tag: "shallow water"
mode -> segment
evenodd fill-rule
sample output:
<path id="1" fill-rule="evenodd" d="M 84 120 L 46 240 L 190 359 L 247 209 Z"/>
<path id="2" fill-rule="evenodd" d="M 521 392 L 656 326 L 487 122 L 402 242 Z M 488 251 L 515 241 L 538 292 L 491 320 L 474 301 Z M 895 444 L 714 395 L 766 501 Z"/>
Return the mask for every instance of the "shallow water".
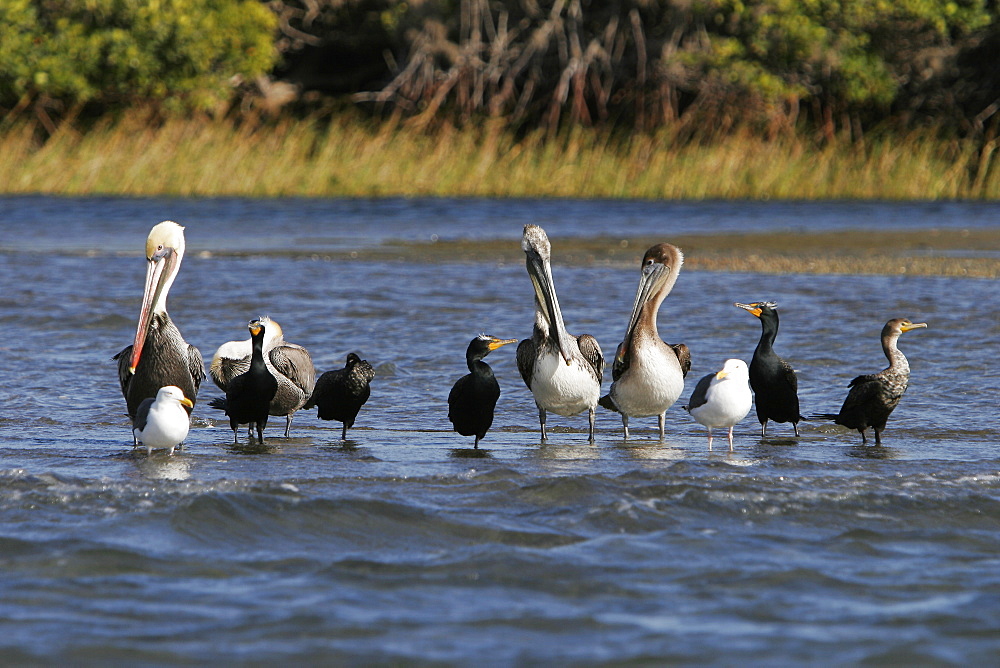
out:
<path id="1" fill-rule="evenodd" d="M 660 334 L 691 346 L 695 362 L 685 390 L 732 355 L 751 358 L 759 323 L 731 302 L 772 299 L 780 304 L 782 323 L 776 349 L 798 369 L 803 413 L 836 411 L 853 376 L 885 366 L 877 337 L 884 320 L 902 315 L 930 326 L 901 337 L 912 370 L 911 387 L 889 422 L 882 448 L 862 447 L 858 435 L 829 424 L 773 425 L 763 440 L 753 413 L 737 427 L 735 451 L 708 450 L 704 430 L 677 406 L 668 411 L 666 443 L 656 443 L 655 419 L 632 419 L 633 439 L 623 443 L 618 416 L 600 412 L 596 445 L 586 444 L 586 418 L 550 416 L 551 440 L 539 445 L 535 407 L 515 368 L 513 345 L 488 357 L 504 390 L 493 427 L 476 454 L 469 440 L 449 431 L 445 401 L 452 382 L 464 373 L 464 347 L 480 330 L 511 339 L 530 335 L 533 294 L 522 263 L 326 260 L 323 251 L 361 249 L 394 239 L 483 238 L 516 245 L 524 222 L 540 222 L 553 236 L 556 285 L 570 332 L 595 334 L 609 357 L 623 333 L 638 277 L 637 267 L 560 265 L 558 237 L 732 231 L 987 226 L 1000 210 L 985 204 L 501 202 L 467 200 L 140 200 L 0 197 L 0 348 L 5 360 L 0 388 L 0 645 L 8 662 L 148 662 L 545 663 L 986 663 L 1000 652 L 1000 483 L 996 407 L 1000 382 L 991 366 L 1000 342 L 997 281 L 896 276 L 781 276 L 685 271 L 660 313 Z M 271 418 L 266 447 L 233 446 L 229 426 L 206 403 L 221 391 L 203 384 L 189 440 L 173 457 L 133 451 L 112 355 L 131 341 L 144 272 L 141 250 L 149 227 L 167 217 L 187 225 L 188 252 L 168 305 L 183 334 L 208 360 L 221 342 L 246 338 L 246 320 L 266 313 L 281 323 L 288 339 L 309 347 L 320 371 L 341 366 L 347 351 L 358 351 L 380 372 L 348 442 L 339 441 L 340 425 L 297 414 L 290 439 L 281 438 L 283 421 Z"/>

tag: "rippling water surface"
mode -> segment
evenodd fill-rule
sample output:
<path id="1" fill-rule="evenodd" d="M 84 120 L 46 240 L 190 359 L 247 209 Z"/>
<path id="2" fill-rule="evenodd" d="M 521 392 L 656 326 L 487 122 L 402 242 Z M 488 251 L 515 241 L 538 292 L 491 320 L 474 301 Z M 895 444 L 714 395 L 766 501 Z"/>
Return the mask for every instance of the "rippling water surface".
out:
<path id="1" fill-rule="evenodd" d="M 685 390 L 731 355 L 749 360 L 759 335 L 759 323 L 731 303 L 769 298 L 780 302 L 782 323 L 776 349 L 798 369 L 804 413 L 836 411 L 853 376 L 885 366 L 877 337 L 884 320 L 902 315 L 930 325 L 901 337 L 912 368 L 911 387 L 889 422 L 882 449 L 862 447 L 858 435 L 828 424 L 802 423 L 798 440 L 781 424 L 762 440 L 753 414 L 737 427 L 736 451 L 708 450 L 704 430 L 677 406 L 668 411 L 666 443 L 656 443 L 655 419 L 632 419 L 633 439 L 623 443 L 618 416 L 599 412 L 597 444 L 586 443 L 586 417 L 550 417 L 550 443 L 539 445 L 534 403 L 516 372 L 512 345 L 488 357 L 504 390 L 493 427 L 478 454 L 447 423 L 446 393 L 464 369 L 464 347 L 481 330 L 510 339 L 530 335 L 533 294 L 522 263 L 327 260 L 321 251 L 361 249 L 393 239 L 476 238 L 515 248 L 524 222 L 542 223 L 553 237 L 556 285 L 570 332 L 595 334 L 609 356 L 623 333 L 637 282 L 637 267 L 560 265 L 560 237 L 768 230 L 987 226 L 998 218 L 996 204 L 662 204 L 607 202 L 133 200 L 0 198 L 0 351 L 4 359 L 0 398 L 0 642 L 6 662 L 287 662 L 516 664 L 531 663 L 885 663 L 986 664 L 1000 654 L 1000 461 L 997 421 L 1000 288 L 995 281 L 950 278 L 684 273 L 660 313 L 660 334 L 691 346 L 695 362 Z M 188 254 L 170 296 L 170 315 L 206 359 L 226 340 L 246 338 L 246 320 L 266 313 L 281 323 L 288 339 L 309 347 L 320 371 L 341 366 L 347 352 L 358 351 L 378 369 L 372 397 L 345 443 L 338 425 L 298 413 L 288 440 L 273 418 L 266 447 L 232 446 L 232 433 L 207 402 L 222 392 L 203 384 L 188 442 L 176 455 L 134 453 L 111 355 L 132 341 L 144 273 L 143 244 L 150 226 L 167 217 L 187 225 Z"/>

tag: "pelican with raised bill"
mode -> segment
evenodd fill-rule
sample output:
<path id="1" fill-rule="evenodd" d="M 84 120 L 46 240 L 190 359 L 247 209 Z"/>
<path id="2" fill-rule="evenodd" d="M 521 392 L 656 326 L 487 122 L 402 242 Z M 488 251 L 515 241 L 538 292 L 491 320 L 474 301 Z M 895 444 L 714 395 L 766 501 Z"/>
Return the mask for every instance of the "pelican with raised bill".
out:
<path id="1" fill-rule="evenodd" d="M 526 267 L 535 292 L 535 316 L 532 337 L 521 341 L 516 352 L 517 367 L 522 378 L 532 393 L 538 410 L 542 442 L 546 440 L 546 412 L 550 411 L 563 416 L 574 416 L 586 410 L 589 415 L 589 442 L 594 443 L 596 407 L 600 398 L 600 390 L 605 362 L 600 346 L 594 337 L 586 334 L 575 337 L 567 332 L 555 291 L 550 264 L 551 247 L 548 237 L 541 227 L 529 223 L 524 228 L 521 245 L 526 257 Z"/>
<path id="2" fill-rule="evenodd" d="M 601 398 L 600 404 L 604 407 L 621 413 L 625 440 L 629 438 L 629 417 L 658 417 L 659 437 L 662 442 L 665 436 L 665 412 L 682 395 L 685 375 L 690 368 L 690 352 L 685 344 L 670 345 L 661 340 L 657 330 L 657 317 L 660 306 L 675 284 L 683 261 L 683 253 L 672 244 L 660 243 L 648 249 L 641 262 L 641 275 L 631 315 L 623 340 L 618 346 L 612 366 L 613 381 L 609 394 Z"/>
<path id="3" fill-rule="evenodd" d="M 721 371 L 701 377 L 687 404 L 683 408 L 697 421 L 708 428 L 708 446 L 711 451 L 713 441 L 712 428 L 728 428 L 729 451 L 733 451 L 733 427 L 743 419 L 750 411 L 753 399 L 749 384 L 749 373 L 747 364 L 739 359 L 727 359 Z"/>
<path id="4" fill-rule="evenodd" d="M 889 416 L 899 403 L 908 386 L 910 368 L 907 360 L 896 344 L 902 333 L 927 327 L 927 323 L 914 323 L 904 318 L 888 320 L 881 332 L 881 341 L 883 352 L 891 364 L 878 373 L 857 376 L 849 384 L 850 389 L 839 413 L 816 414 L 814 418 L 832 420 L 838 424 L 858 431 L 862 435 L 863 445 L 867 444 L 866 429 L 870 426 L 874 431 L 876 447 L 881 445 L 881 433 L 885 427 Z"/>
<path id="5" fill-rule="evenodd" d="M 154 448 L 166 448 L 172 456 L 175 447 L 181 444 L 187 437 L 190 425 L 189 409 L 193 408 L 193 402 L 184 395 L 182 390 L 176 386 L 164 386 L 158 391 L 155 398 L 146 398 L 140 403 L 133 421 L 133 433 L 136 443 L 145 446 L 149 456 Z"/>
<path id="6" fill-rule="evenodd" d="M 146 241 L 147 270 L 143 296 L 134 343 L 112 357 L 117 360 L 120 384 L 130 418 L 135 418 L 139 405 L 147 398 L 154 398 L 163 386 L 178 386 L 191 403 L 188 413 L 194 405 L 201 382 L 206 377 L 200 350 L 186 342 L 166 311 L 166 304 L 169 291 L 178 273 L 185 250 L 184 228 L 173 221 L 164 221 L 153 227 Z"/>
<path id="7" fill-rule="evenodd" d="M 278 389 L 269 407 L 269 415 L 286 417 L 284 437 L 289 437 L 293 414 L 304 406 L 312 394 L 316 383 L 316 371 L 309 352 L 303 346 L 284 341 L 281 325 L 264 315 L 259 321 L 265 328 L 263 347 L 264 362 L 278 383 Z M 250 365 L 252 348 L 251 339 L 240 341 L 229 341 L 218 348 L 209 367 L 209 374 L 220 389 L 226 391 L 232 379 L 247 371 Z M 217 398 L 210 401 L 209 406 L 221 410 L 226 408 L 224 399 Z"/>

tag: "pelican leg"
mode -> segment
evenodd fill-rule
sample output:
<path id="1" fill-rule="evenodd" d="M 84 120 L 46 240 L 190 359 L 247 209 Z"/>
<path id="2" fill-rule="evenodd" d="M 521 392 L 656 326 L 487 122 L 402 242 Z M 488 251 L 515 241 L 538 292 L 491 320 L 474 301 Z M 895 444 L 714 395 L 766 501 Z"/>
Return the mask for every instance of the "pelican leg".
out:
<path id="1" fill-rule="evenodd" d="M 658 415 L 659 438 L 659 442 L 663 442 L 665 438 L 665 412 Z"/>
<path id="2" fill-rule="evenodd" d="M 589 443 L 593 444 L 595 441 L 595 431 L 596 411 L 596 407 L 591 407 L 589 410 Z"/>
<path id="3" fill-rule="evenodd" d="M 622 416 L 623 429 L 624 433 L 623 440 L 627 441 L 629 437 L 629 423 L 628 416 L 623 413 Z"/>
<path id="4" fill-rule="evenodd" d="M 541 441 L 543 442 L 547 441 L 546 428 L 546 411 L 539 406 L 538 409 L 539 413 L 539 417 L 541 436 Z"/>
<path id="5" fill-rule="evenodd" d="M 292 420 L 293 413 L 289 413 L 286 417 L 286 425 L 284 437 L 289 438 L 290 431 L 290 427 Z"/>

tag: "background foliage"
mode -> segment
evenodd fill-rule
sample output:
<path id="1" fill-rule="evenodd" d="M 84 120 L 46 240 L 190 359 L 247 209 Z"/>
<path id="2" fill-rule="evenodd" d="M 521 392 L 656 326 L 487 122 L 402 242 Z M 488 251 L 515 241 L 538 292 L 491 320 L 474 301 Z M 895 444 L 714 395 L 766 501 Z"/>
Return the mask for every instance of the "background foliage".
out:
<path id="1" fill-rule="evenodd" d="M 275 112 L 287 106 L 304 114 L 352 103 L 377 116 L 407 119 L 414 125 L 466 124 L 491 117 L 520 132 L 580 125 L 645 130 L 667 127 L 693 137 L 747 127 L 766 137 L 805 127 L 829 138 L 839 131 L 859 139 L 876 126 L 924 124 L 963 134 L 989 134 L 1000 100 L 1000 27 L 997 0 L 553 0 L 5 0 L 0 3 L 0 113 L 33 113 L 51 130 L 60 118 L 75 117 L 82 109 L 98 115 L 143 105 L 161 114 Z"/>

